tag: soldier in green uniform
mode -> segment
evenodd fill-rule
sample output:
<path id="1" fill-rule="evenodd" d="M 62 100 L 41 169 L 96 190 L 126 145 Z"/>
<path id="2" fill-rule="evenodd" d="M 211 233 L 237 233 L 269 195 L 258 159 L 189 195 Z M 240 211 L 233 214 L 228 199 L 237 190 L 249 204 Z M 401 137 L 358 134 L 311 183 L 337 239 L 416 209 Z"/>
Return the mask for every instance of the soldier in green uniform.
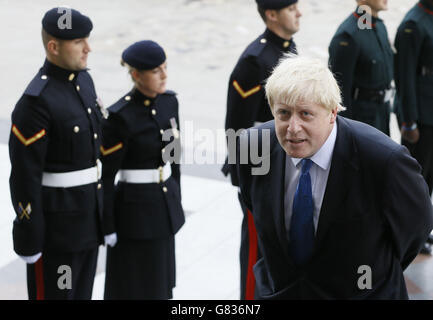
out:
<path id="1" fill-rule="evenodd" d="M 421 0 L 407 13 L 398 29 L 395 41 L 395 45 L 397 52 L 395 59 L 395 75 L 397 94 L 395 101 L 395 106 L 401 126 L 402 144 L 406 146 L 422 167 L 422 171 L 431 195 L 433 187 L 433 87 L 433 0 Z M 431 253 L 430 245 L 426 244 L 421 253 Z M 430 236 L 429 243 L 433 242 Z"/>
<path id="2" fill-rule="evenodd" d="M 358 7 L 338 28 L 329 46 L 330 66 L 338 80 L 342 91 L 343 103 L 347 110 L 340 115 L 369 124 L 389 135 L 390 102 L 391 94 L 390 86 L 393 76 L 393 52 L 390 45 L 386 28 L 383 22 L 378 16 L 379 12 L 387 9 L 387 0 L 357 0 Z"/>

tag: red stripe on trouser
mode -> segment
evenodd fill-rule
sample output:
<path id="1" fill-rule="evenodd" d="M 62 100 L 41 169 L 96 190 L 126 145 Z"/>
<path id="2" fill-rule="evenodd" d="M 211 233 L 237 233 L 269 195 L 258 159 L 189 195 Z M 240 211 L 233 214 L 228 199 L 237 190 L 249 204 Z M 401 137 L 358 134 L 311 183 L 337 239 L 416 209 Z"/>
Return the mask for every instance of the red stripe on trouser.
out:
<path id="1" fill-rule="evenodd" d="M 255 283 L 255 279 L 253 271 L 253 267 L 257 260 L 257 235 L 252 214 L 249 210 L 247 210 L 248 224 L 249 243 L 248 262 L 246 282 L 246 286 L 245 299 L 248 300 L 254 300 Z"/>
<path id="2" fill-rule="evenodd" d="M 43 267 L 42 256 L 35 264 L 36 292 L 36 300 L 44 300 L 44 284 L 43 271 Z"/>

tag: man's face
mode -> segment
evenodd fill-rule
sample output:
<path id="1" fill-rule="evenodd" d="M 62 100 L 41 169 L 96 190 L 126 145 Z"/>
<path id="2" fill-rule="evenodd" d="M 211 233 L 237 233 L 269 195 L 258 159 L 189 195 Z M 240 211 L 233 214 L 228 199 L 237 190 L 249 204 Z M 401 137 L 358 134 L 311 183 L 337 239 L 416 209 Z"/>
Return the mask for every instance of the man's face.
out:
<path id="1" fill-rule="evenodd" d="M 80 38 L 78 39 L 68 40 L 64 40 L 60 41 L 59 45 L 58 56 L 59 60 L 63 66 L 67 69 L 76 71 L 85 69 L 87 66 L 87 62 L 88 54 L 91 50 L 88 42 L 88 38 Z"/>
<path id="2" fill-rule="evenodd" d="M 149 96 L 153 97 L 166 91 L 167 73 L 167 61 L 162 64 L 155 69 L 141 71 L 137 73 L 137 77 L 135 78 L 137 87 L 144 93 Z"/>
<path id="3" fill-rule="evenodd" d="M 276 13 L 277 22 L 282 29 L 288 34 L 294 34 L 299 30 L 300 26 L 300 20 L 301 14 L 296 3 L 294 4 L 279 10 Z"/>
<path id="4" fill-rule="evenodd" d="M 299 101 L 295 106 L 290 106 L 283 103 L 275 103 L 273 109 L 273 113 L 275 120 L 275 125 L 277 137 L 280 144 L 288 155 L 295 158 L 308 158 L 314 155 L 321 147 L 325 142 L 332 130 L 337 114 L 337 107 L 330 111 L 319 105 L 308 101 Z"/>
<path id="5" fill-rule="evenodd" d="M 363 0 L 359 3 L 361 4 L 369 6 L 372 10 L 377 12 L 385 10 L 389 9 L 388 8 L 388 0 Z"/>

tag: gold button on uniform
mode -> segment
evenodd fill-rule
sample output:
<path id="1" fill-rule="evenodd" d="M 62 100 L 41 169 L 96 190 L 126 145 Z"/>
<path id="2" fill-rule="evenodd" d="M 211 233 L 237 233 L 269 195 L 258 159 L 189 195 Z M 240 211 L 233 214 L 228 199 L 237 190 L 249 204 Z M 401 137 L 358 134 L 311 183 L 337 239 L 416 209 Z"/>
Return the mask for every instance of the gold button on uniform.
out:
<path id="1" fill-rule="evenodd" d="M 102 188 L 102 184 L 99 183 L 97 186 L 97 189 L 101 189 Z"/>
<path id="2" fill-rule="evenodd" d="M 146 99 L 144 102 L 145 107 L 146 106 L 150 106 L 151 103 L 150 100 Z"/>
<path id="3" fill-rule="evenodd" d="M 164 134 L 164 130 L 161 129 L 160 132 L 161 136 L 162 135 Z"/>
<path id="4" fill-rule="evenodd" d="M 42 74 L 41 79 L 46 80 L 47 78 L 47 76 L 46 75 L 43 75 Z"/>
<path id="5" fill-rule="evenodd" d="M 94 137 L 95 141 L 98 137 L 98 136 L 95 132 Z"/>
<path id="6" fill-rule="evenodd" d="M 88 108 L 87 110 L 89 115 L 90 114 L 91 114 L 92 111 L 91 108 Z"/>
<path id="7" fill-rule="evenodd" d="M 285 48 L 289 47 L 289 43 L 290 45 L 289 41 L 285 41 L 283 44 L 284 49 Z"/>
<path id="8" fill-rule="evenodd" d="M 152 109 L 152 115 L 156 115 L 156 110 L 154 109 Z"/>
<path id="9" fill-rule="evenodd" d="M 264 38 L 263 38 L 259 41 L 263 44 L 267 42 L 268 41 Z"/>
<path id="10" fill-rule="evenodd" d="M 78 126 L 75 126 L 73 130 L 74 130 L 75 133 L 78 133 L 80 129 Z"/>
<path id="11" fill-rule="evenodd" d="M 126 101 L 130 101 L 131 99 L 131 97 L 130 96 L 126 96 L 125 99 Z"/>
<path id="12" fill-rule="evenodd" d="M 68 81 L 72 81 L 75 77 L 76 76 L 72 73 L 70 74 L 68 79 L 70 80 Z"/>
<path id="13" fill-rule="evenodd" d="M 80 86 L 78 84 L 76 87 L 77 92 L 78 91 L 80 91 Z"/>
<path id="14" fill-rule="evenodd" d="M 164 186 L 163 188 L 163 192 L 166 193 L 168 191 L 167 187 Z"/>

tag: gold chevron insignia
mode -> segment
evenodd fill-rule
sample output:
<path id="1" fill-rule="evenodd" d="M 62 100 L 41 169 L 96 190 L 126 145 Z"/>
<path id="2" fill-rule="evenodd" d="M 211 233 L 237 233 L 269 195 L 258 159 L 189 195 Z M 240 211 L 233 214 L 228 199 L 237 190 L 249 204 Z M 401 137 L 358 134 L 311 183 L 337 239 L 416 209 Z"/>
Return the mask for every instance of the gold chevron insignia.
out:
<path id="1" fill-rule="evenodd" d="M 43 129 L 39 132 L 33 136 L 27 139 L 26 139 L 15 125 L 12 126 L 12 131 L 21 142 L 26 146 L 28 146 L 35 142 L 43 137 L 46 133 L 45 129 Z"/>
<path id="2" fill-rule="evenodd" d="M 244 99 L 252 95 L 257 92 L 261 89 L 261 85 L 257 85 L 257 86 L 245 92 L 240 86 L 238 82 L 235 79 L 233 82 L 233 85 L 236 90 Z"/>
<path id="3" fill-rule="evenodd" d="M 119 150 L 123 147 L 123 142 L 122 144 L 121 142 L 116 145 L 108 149 L 106 149 L 102 146 L 101 145 L 100 150 L 103 156 L 106 156 Z"/>

